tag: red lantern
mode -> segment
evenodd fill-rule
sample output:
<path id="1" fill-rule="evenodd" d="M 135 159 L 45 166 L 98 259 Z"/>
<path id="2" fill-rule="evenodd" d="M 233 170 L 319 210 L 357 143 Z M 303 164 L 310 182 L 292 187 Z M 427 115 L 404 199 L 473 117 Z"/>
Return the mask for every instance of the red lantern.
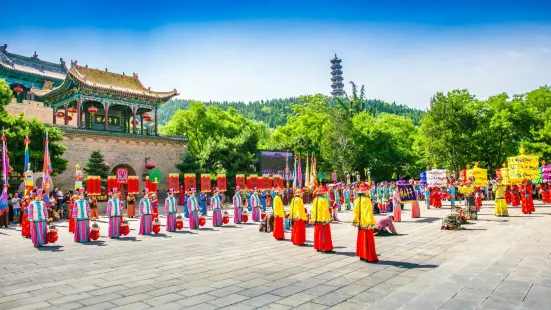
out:
<path id="1" fill-rule="evenodd" d="M 178 230 L 182 230 L 183 228 L 183 223 L 184 225 L 183 221 L 177 221 L 176 223 L 176 227 Z"/>
<path id="2" fill-rule="evenodd" d="M 99 239 L 100 235 L 99 229 L 92 229 L 90 232 L 90 239 L 94 241 L 98 239 Z"/>
<path id="3" fill-rule="evenodd" d="M 57 231 L 48 231 L 47 233 L 47 237 L 48 243 L 55 243 L 58 239 L 58 235 Z"/>
<path id="4" fill-rule="evenodd" d="M 245 223 L 249 222 L 248 221 L 248 215 L 246 214 L 242 214 L 242 221 Z"/>
<path id="5" fill-rule="evenodd" d="M 151 116 L 145 113 L 141 115 L 142 119 L 146 121 L 147 122 L 151 122 L 152 118 L 151 120 Z"/>
<path id="6" fill-rule="evenodd" d="M 261 220 L 264 220 L 266 216 L 266 212 L 262 211 L 261 214 Z"/>
<path id="7" fill-rule="evenodd" d="M 72 121 L 72 116 L 68 116 L 67 119 L 68 121 Z"/>
<path id="8" fill-rule="evenodd" d="M 95 107 L 92 106 L 88 108 L 88 112 L 93 115 L 99 110 Z"/>
<path id="9" fill-rule="evenodd" d="M 153 163 L 150 162 L 146 163 L 145 167 L 148 169 L 152 169 L 156 167 L 157 166 Z"/>
<path id="10" fill-rule="evenodd" d="M 130 232 L 130 228 L 128 224 L 124 225 L 122 225 L 121 228 L 121 234 L 124 236 L 128 235 Z"/>
<path id="11" fill-rule="evenodd" d="M 134 123 L 135 125 L 139 125 L 139 121 L 137 120 L 135 120 Z"/>
<path id="12" fill-rule="evenodd" d="M 225 213 L 222 219 L 223 224 L 228 224 L 229 222 L 229 216 L 226 214 Z"/>
<path id="13" fill-rule="evenodd" d="M 77 109 L 75 107 L 71 107 L 67 109 L 68 113 L 73 114 L 77 112 Z"/>
<path id="14" fill-rule="evenodd" d="M 19 94 L 23 92 L 24 90 L 22 87 L 18 86 L 17 86 L 13 88 L 13 91 Z"/>
<path id="15" fill-rule="evenodd" d="M 205 225 L 206 224 L 206 220 L 205 217 L 201 216 L 199 219 L 199 224 L 201 227 Z"/>
<path id="16" fill-rule="evenodd" d="M 59 118 L 63 118 L 65 115 L 65 113 L 60 111 L 56 113 L 56 116 Z"/>
<path id="17" fill-rule="evenodd" d="M 160 231 L 160 227 L 161 229 L 160 225 L 154 225 L 153 228 L 153 232 L 154 234 L 158 234 Z"/>

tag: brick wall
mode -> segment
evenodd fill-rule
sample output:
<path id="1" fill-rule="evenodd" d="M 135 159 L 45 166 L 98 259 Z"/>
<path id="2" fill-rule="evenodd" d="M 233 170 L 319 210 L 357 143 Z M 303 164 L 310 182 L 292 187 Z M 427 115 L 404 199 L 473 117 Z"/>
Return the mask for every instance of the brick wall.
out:
<path id="1" fill-rule="evenodd" d="M 35 118 L 39 121 L 48 124 L 53 124 L 52 108 L 45 106 L 42 102 L 23 100 L 22 104 L 15 101 L 15 99 L 5 107 L 5 110 L 11 115 L 17 116 L 23 113 L 27 119 Z M 76 127 L 76 116 L 74 119 L 68 123 L 69 126 Z M 63 124 L 63 119 L 59 118 L 57 120 L 57 124 Z"/>

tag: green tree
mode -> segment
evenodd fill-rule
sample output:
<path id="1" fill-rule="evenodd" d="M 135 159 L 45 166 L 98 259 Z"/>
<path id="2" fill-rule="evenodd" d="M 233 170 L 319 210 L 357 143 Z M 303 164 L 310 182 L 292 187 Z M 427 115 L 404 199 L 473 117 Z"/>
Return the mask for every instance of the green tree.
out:
<path id="1" fill-rule="evenodd" d="M 102 180 L 106 180 L 109 174 L 110 174 L 110 170 L 108 166 L 107 166 L 105 162 L 104 157 L 99 151 L 93 151 L 90 156 L 87 163 L 83 168 L 83 171 L 89 176 L 100 176 Z"/>
<path id="2" fill-rule="evenodd" d="M 440 92 L 435 95 L 431 100 L 430 108 L 425 115 L 421 122 L 421 129 L 418 137 L 416 149 L 427 164 L 436 163 L 440 166 L 451 170 L 457 173 L 466 164 L 471 162 L 476 153 L 473 142 L 473 137 L 478 127 L 476 111 L 470 108 L 474 98 L 467 90 L 455 90 L 444 94 Z"/>

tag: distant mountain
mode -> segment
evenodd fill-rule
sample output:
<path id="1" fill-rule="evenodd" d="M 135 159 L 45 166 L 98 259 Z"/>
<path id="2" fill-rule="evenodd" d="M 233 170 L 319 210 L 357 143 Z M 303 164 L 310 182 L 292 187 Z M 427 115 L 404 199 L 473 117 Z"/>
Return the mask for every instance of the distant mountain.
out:
<path id="1" fill-rule="evenodd" d="M 206 105 L 216 105 L 225 110 L 231 107 L 238 111 L 242 115 L 253 120 L 265 122 L 269 127 L 273 128 L 279 125 L 284 125 L 287 121 L 287 117 L 291 112 L 291 105 L 302 103 L 301 99 L 297 97 L 288 98 L 254 101 L 249 103 L 241 102 L 214 102 L 216 101 L 202 102 Z M 394 103 L 389 103 L 376 99 L 368 99 L 368 110 L 375 114 L 386 113 L 400 115 L 411 119 L 415 125 L 418 125 L 425 112 L 422 110 L 412 108 Z M 158 112 L 159 123 L 163 125 L 167 123 L 175 112 L 182 109 L 187 109 L 189 105 L 193 100 L 181 99 L 173 99 L 162 105 Z"/>

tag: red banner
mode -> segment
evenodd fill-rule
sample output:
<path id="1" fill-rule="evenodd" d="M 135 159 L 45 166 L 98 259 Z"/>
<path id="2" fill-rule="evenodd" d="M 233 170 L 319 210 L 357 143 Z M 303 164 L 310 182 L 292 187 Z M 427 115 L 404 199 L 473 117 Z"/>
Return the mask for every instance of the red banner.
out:
<path id="1" fill-rule="evenodd" d="M 270 187 L 270 178 L 268 174 L 264 174 L 262 177 L 262 182 L 258 182 L 261 183 L 259 187 L 262 189 L 269 189 Z"/>
<path id="2" fill-rule="evenodd" d="M 93 196 L 97 195 L 101 195 L 101 180 L 99 176 L 88 176 L 87 181 L 87 190 L 88 194 Z"/>
<path id="3" fill-rule="evenodd" d="M 273 187 L 285 188 L 284 187 L 284 182 L 281 176 L 277 175 L 276 174 L 273 178 Z"/>
<path id="4" fill-rule="evenodd" d="M 119 186 L 117 182 L 116 176 L 108 176 L 107 189 L 108 192 L 113 188 L 117 187 L 118 188 Z"/>
<path id="5" fill-rule="evenodd" d="M 172 189 L 176 192 L 178 191 L 180 186 L 179 183 L 179 174 L 177 173 L 169 173 L 168 182 L 168 189 Z"/>
<path id="6" fill-rule="evenodd" d="M 146 176 L 146 188 L 150 190 L 148 191 L 151 193 L 156 193 L 157 191 L 157 183 L 154 183 L 150 181 L 149 176 Z"/>
<path id="7" fill-rule="evenodd" d="M 131 195 L 139 194 L 140 190 L 139 181 L 139 177 L 137 176 L 129 176 L 128 179 L 128 194 Z"/>
<path id="8" fill-rule="evenodd" d="M 460 180 L 461 184 L 464 184 L 467 180 L 467 173 L 466 175 L 467 171 L 465 170 L 461 170 L 460 173 Z"/>
<path id="9" fill-rule="evenodd" d="M 242 189 L 244 189 L 246 187 L 245 180 L 245 176 L 243 174 L 240 174 L 236 175 L 236 186 L 238 186 Z"/>
<path id="10" fill-rule="evenodd" d="M 221 192 L 223 192 L 227 191 L 226 176 L 225 174 L 218 174 L 217 177 L 217 186 Z"/>
<path id="11" fill-rule="evenodd" d="M 184 185 L 186 193 L 189 189 L 193 188 L 196 188 L 196 175 L 194 174 L 185 174 L 184 177 Z"/>
<path id="12" fill-rule="evenodd" d="M 205 193 L 210 192 L 211 192 L 211 178 L 209 174 L 201 174 L 200 182 L 201 184 L 201 192 Z"/>

